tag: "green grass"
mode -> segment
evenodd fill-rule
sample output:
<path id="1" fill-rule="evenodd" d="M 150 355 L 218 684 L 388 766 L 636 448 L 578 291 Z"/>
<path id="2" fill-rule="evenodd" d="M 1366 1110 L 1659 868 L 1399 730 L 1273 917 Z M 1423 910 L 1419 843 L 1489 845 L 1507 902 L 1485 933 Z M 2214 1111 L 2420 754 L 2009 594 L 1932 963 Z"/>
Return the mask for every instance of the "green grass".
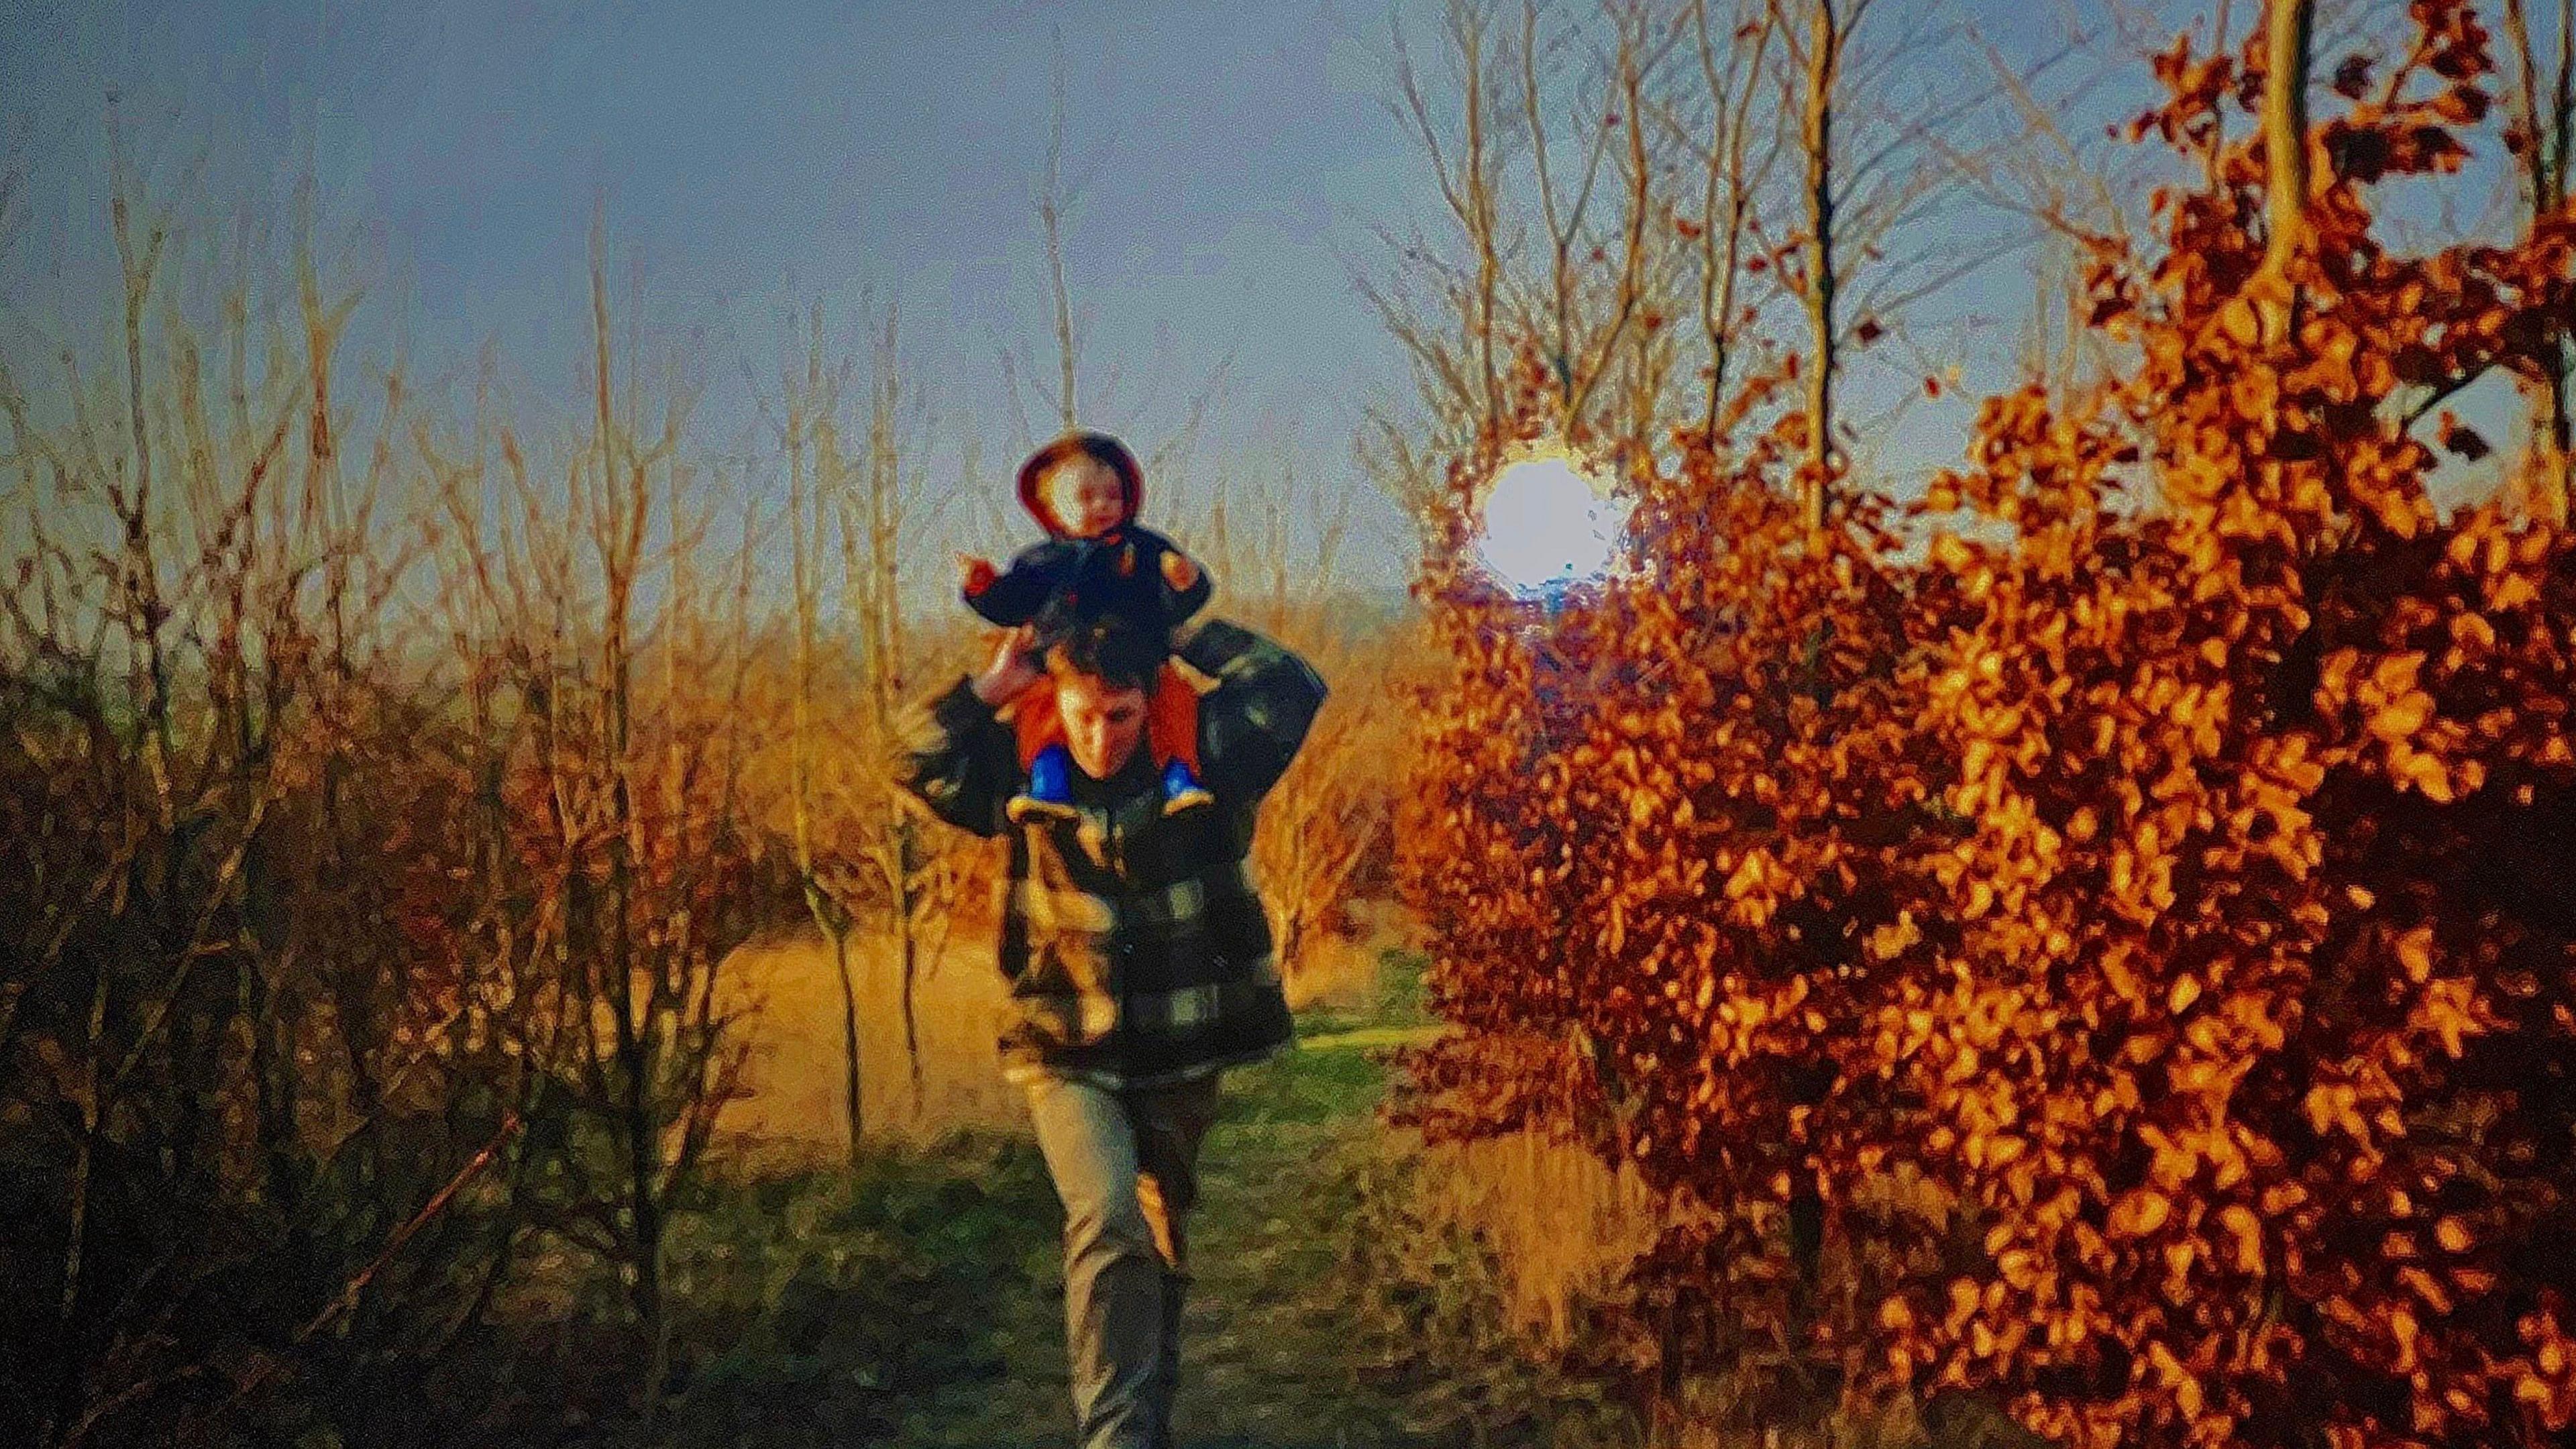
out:
<path id="1" fill-rule="evenodd" d="M 1195 1283 L 1185 1326 L 1184 1431 L 1192 1445 L 1278 1448 L 1403 1443 L 1396 1406 L 1374 1400 L 1339 1350 L 1344 1328 L 1337 1296 L 1341 1228 L 1357 1209 L 1358 1178 L 1347 1167 L 1374 1138 L 1373 1114 L 1384 1085 L 1384 1067 L 1360 1050 L 1299 1051 L 1228 1075 L 1223 1115 L 1202 1148 L 1200 1204 L 1190 1225 Z M 913 1404 L 889 1443 L 919 1449 L 1063 1444 L 1072 1427 L 1064 1362 L 1058 1211 L 1052 1201 L 1017 1237 L 1017 1255 L 1032 1267 L 1015 1290 L 991 1301 L 990 1340 L 1007 1369 L 989 1380 L 953 1384 Z M 1347 1029 L 1376 1014 L 1314 1010 L 1300 1016 L 1301 1037 Z"/>
<path id="2" fill-rule="evenodd" d="M 511 1326 L 478 1376 L 501 1396 L 476 1415 L 483 1442 L 813 1449 L 863 1443 L 899 1449 L 1014 1449 L 1070 1443 L 1060 1258 L 1061 1210 L 1026 1130 L 959 1134 L 928 1148 L 879 1147 L 859 1169 L 742 1167 L 711 1182 L 696 1209 L 675 1219 L 665 1264 L 673 1302 L 671 1399 L 658 1433 L 642 1433 L 628 1398 L 635 1347 L 614 1282 L 566 1265 L 561 1312 Z M 1419 1002 L 1420 958 L 1388 951 L 1375 990 L 1299 1014 L 1300 1049 L 1227 1076 L 1222 1116 L 1201 1150 L 1201 1198 L 1190 1225 L 1195 1282 L 1187 1309 L 1179 1435 L 1193 1449 L 1465 1449 L 1632 1449 L 1642 1442 L 1600 1389 L 1528 1359 L 1506 1331 L 1494 1255 L 1455 1226 L 1426 1222 L 1412 1188 L 1417 1156 L 1376 1118 L 1388 1084 L 1387 1052 L 1433 1027 Z"/>
<path id="3" fill-rule="evenodd" d="M 1379 1049 L 1420 1030 L 1419 959 L 1388 952 L 1379 989 L 1354 1005 L 1300 1013 L 1301 1049 L 1228 1075 L 1223 1115 L 1201 1150 L 1201 1200 L 1190 1225 L 1195 1283 L 1186 1313 L 1179 1435 L 1192 1449 L 1365 1449 L 1369 1446 L 1538 1445 L 1566 1407 L 1584 1408 L 1585 1394 L 1519 1365 L 1490 1330 L 1500 1317 L 1490 1261 L 1466 1243 L 1423 1252 L 1402 1236 L 1428 1231 L 1408 1213 L 1407 1163 L 1393 1158 L 1375 1115 L 1388 1077 Z M 989 1306 L 984 1338 L 1003 1369 L 954 1382 L 909 1404 L 885 1443 L 907 1449 L 1060 1445 L 1070 1440 L 1057 1237 L 1060 1219 L 1051 1199 L 1044 1214 L 990 1250 L 1024 1270 Z"/>
<path id="4" fill-rule="evenodd" d="M 1360 1051 L 1406 1047 L 1426 1043 L 1439 1037 L 1447 1029 L 1439 1026 L 1378 1026 L 1356 1028 L 1312 1037 L 1301 1042 L 1302 1049 L 1310 1052 L 1333 1051 Z"/>
<path id="5" fill-rule="evenodd" d="M 636 1348 L 613 1281 L 569 1270 L 562 1312 L 515 1324 L 476 1371 L 475 1442 L 811 1449 L 863 1443 L 899 1449 L 1033 1449 L 1070 1443 L 1060 1258 L 1061 1209 L 1027 1132 L 959 1134 L 928 1148 L 878 1147 L 860 1168 L 736 1169 L 675 1222 L 666 1264 L 673 1297 L 671 1399 L 658 1433 L 641 1432 L 629 1397 Z M 1420 1007 L 1420 958 L 1389 950 L 1374 991 L 1299 1015 L 1301 1049 L 1228 1075 L 1222 1116 L 1202 1148 L 1200 1201 L 1190 1226 L 1195 1283 L 1186 1313 L 1180 1439 L 1194 1449 L 1661 1449 L 1615 1399 L 1621 1366 L 1544 1360 L 1508 1329 L 1502 1270 L 1490 1245 L 1424 1207 L 1420 1153 L 1376 1116 L 1388 1086 L 1387 1052 L 1437 1029 Z M 1883 1446 L 2025 1443 L 1982 1406 L 1849 1420 L 1818 1403 L 1778 1443 Z M 1691 1412 L 1739 1422 L 1744 1384 L 1686 1385 Z M 1732 1433 L 1691 1444 L 1761 1443 Z"/>
<path id="6" fill-rule="evenodd" d="M 683 1219 L 670 1252 L 672 1298 L 681 1308 L 674 1335 L 698 1352 L 679 1387 L 674 1439 L 682 1443 L 845 1444 L 892 1433 L 917 1401 L 1001 1377 L 1009 1368 L 1008 1353 L 989 1331 L 983 1306 L 1025 1293 L 1041 1269 L 1026 1250 L 1029 1225 L 1055 1208 L 1034 1148 L 1009 1139 L 960 1134 L 926 1150 L 882 1153 L 855 1172 L 816 1172 L 757 1183 L 710 1213 Z"/>

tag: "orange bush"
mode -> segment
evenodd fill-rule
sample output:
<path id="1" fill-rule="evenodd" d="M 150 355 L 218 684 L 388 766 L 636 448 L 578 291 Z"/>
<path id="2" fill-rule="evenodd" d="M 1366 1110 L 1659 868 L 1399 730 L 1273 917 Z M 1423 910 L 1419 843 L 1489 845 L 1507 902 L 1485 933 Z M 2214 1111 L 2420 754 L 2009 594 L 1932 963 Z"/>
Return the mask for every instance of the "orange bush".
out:
<path id="1" fill-rule="evenodd" d="M 2030 388 L 1987 401 L 1968 468 L 1938 480 L 1917 513 L 1970 508 L 1984 526 L 1907 553 L 1883 527 L 1892 505 L 1863 494 L 1821 541 L 1796 527 L 1780 439 L 1640 480 L 1639 570 L 1547 619 L 1489 594 L 1459 562 L 1476 463 L 1461 463 L 1450 544 L 1425 581 L 1456 675 L 1426 738 L 1406 857 L 1411 894 L 1435 935 L 1434 999 L 1468 1031 L 1420 1057 L 1414 1116 L 1453 1134 L 1557 1120 L 1702 1211 L 1640 1266 L 1645 1288 L 1796 1329 L 1901 1381 L 1998 1393 L 2026 1425 L 2067 1444 L 2558 1443 L 2576 1417 L 2576 1261 L 2576 1034 L 2576 770 L 2565 728 L 2576 685 L 2576 559 L 2566 532 L 2480 505 L 2440 519 L 2424 490 L 2436 454 L 2408 425 L 2466 378 L 2541 365 L 2576 312 L 2576 218 L 2547 219 L 2519 244 L 2395 255 L 2375 236 L 2367 189 L 2388 177 L 2450 173 L 2483 106 L 2484 36 L 2467 4 L 2417 0 L 2409 68 L 2372 84 L 2341 70 L 2349 104 L 2313 131 L 2312 235 L 2290 268 L 2289 336 L 2267 337 L 2260 146 L 2225 147 L 2207 184 L 2161 197 L 2154 258 L 2097 243 L 2092 324 L 2136 345 L 2135 373 L 2068 400 Z M 2136 127 L 2194 150 L 2260 90 L 2241 62 L 2177 47 L 2157 62 L 2171 98 Z M 1752 1285 L 1800 1279 L 1778 1251 L 1780 1210 L 1810 1193 L 1838 1226 L 1848 1299 L 1792 1314 Z M 1883 1185 L 1919 1174 L 1941 1212 L 1890 1206 Z M 2441 445 L 2468 453 L 2484 444 L 2444 417 Z"/>

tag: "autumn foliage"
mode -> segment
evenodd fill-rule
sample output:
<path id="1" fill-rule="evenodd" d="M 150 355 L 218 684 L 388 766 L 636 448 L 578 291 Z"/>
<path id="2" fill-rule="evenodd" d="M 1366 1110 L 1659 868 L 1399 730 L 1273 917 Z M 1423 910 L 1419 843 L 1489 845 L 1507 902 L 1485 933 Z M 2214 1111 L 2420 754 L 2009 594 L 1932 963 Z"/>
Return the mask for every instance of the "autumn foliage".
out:
<path id="1" fill-rule="evenodd" d="M 1450 661 L 1406 819 L 1405 881 L 1434 938 L 1434 1001 L 1466 1030 L 1417 1056 L 1411 1115 L 1454 1136 L 1549 1123 L 1638 1168 L 1677 1205 L 1640 1288 L 1879 1382 L 1990 1394 L 2029 1427 L 2065 1444 L 2549 1444 L 2576 1419 L 2576 846 L 2576 536 L 2490 503 L 2440 515 L 2426 495 L 2438 453 L 2486 447 L 2439 404 L 2470 379 L 2543 367 L 2576 312 L 2576 217 L 2545 218 L 2517 243 L 2399 254 L 2373 224 L 2374 187 L 2455 174 L 2486 101 L 2486 35 L 2468 4 L 2417 0 L 2402 70 L 2346 62 L 2311 137 L 2310 235 L 2283 277 L 2264 276 L 2264 158 L 2248 127 L 2262 53 L 2160 56 L 2167 100 L 2134 127 L 2194 159 L 2194 185 L 2159 196 L 2153 246 L 2092 239 L 2092 326 L 2132 350 L 2125 376 L 2066 398 L 2034 386 L 1986 401 L 1969 461 L 1912 504 L 1847 492 L 1821 537 L 1797 517 L 1792 430 L 1635 474 L 1637 567 L 1550 613 L 1496 593 L 1465 560 L 1481 458 L 1461 459 L 1424 589 Z M 1666 1351 L 1731 1352 L 1716 1326 Z M 1821 1205 L 1828 1276 L 1798 1202 Z"/>

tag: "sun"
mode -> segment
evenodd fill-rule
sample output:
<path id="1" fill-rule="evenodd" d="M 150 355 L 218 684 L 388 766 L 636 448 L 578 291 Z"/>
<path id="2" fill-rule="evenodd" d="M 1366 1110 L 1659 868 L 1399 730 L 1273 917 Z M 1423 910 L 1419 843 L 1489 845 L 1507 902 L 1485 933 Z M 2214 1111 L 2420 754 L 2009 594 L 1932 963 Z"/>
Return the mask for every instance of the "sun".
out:
<path id="1" fill-rule="evenodd" d="M 1566 454 L 1551 452 L 1527 457 L 1503 467 L 1487 490 L 1475 549 L 1485 569 L 1517 594 L 1533 596 L 1607 574 L 1626 526 L 1627 507 Z"/>

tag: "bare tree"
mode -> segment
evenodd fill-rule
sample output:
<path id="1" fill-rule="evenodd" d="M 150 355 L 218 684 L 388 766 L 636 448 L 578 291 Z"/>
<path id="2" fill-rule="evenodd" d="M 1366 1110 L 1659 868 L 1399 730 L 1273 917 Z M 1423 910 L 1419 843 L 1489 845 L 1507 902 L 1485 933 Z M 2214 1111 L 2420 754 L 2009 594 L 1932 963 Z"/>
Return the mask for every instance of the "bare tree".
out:
<path id="1" fill-rule="evenodd" d="M 2526 0 L 2505 0 L 2503 30 L 2511 68 L 2507 78 L 2508 146 L 2520 162 L 2527 225 L 2565 212 L 2569 204 L 2571 147 L 2576 147 L 2576 0 L 2559 0 L 2555 21 L 2555 53 L 2545 71 L 2538 62 Z M 2557 364 L 2546 376 L 2517 378 L 2532 408 L 2532 455 L 2526 464 L 2535 511 L 2554 522 L 2567 521 L 2571 493 L 2576 493 L 2576 419 L 2576 329 L 2562 327 L 2557 340 Z"/>
<path id="2" fill-rule="evenodd" d="M 102 389 L 67 352 L 56 424 L 0 365 L 0 398 L 27 515 L 0 534 L 0 708 L 12 721 L 0 744 L 0 956 L 0 1115 L 35 1129 L 10 1138 L 11 1169 L 40 1201 L 37 1229 L 0 1244 L 0 1270 L 32 1291 L 0 1316 L 13 1376 L 0 1397 L 0 1438 L 64 1446 L 106 1440 L 228 1442 L 265 1403 L 253 1391 L 328 1365 L 361 1384 L 428 1369 L 481 1317 L 528 1227 L 553 1224 L 535 1166 L 566 1167 L 573 1036 L 593 1030 L 561 906 L 535 803 L 537 713 L 507 689 L 596 674 L 595 653 L 562 675 L 503 659 L 502 638 L 529 644 L 578 611 L 568 525 L 532 542 L 487 534 L 480 416 L 470 459 L 415 424 L 401 368 L 351 389 L 338 352 L 357 292 L 328 285 L 313 252 L 311 186 L 298 190 L 295 252 L 254 374 L 248 280 L 220 294 L 224 338 L 206 346 L 179 285 L 194 249 L 126 171 L 119 137 L 115 206 L 121 308 Z M 423 581 L 457 635 L 453 652 L 420 649 L 398 606 Z M 429 514 L 400 517 L 405 433 L 419 439 Z M 332 1411 L 351 1438 L 374 1438 L 371 1402 Z M 591 1128 L 623 1116 L 622 1094 L 594 1094 Z M 548 1144 L 516 1131 L 542 1111 Z"/>
<path id="3" fill-rule="evenodd" d="M 1946 7 L 1931 4 L 1888 13 L 1868 0 L 1769 0 L 1782 56 L 1782 111 L 1798 116 L 1798 228 L 1776 252 L 1802 305 L 1805 446 L 1799 496 L 1811 525 L 1825 522 L 1836 485 L 1854 466 L 1837 451 L 1853 435 L 1844 378 L 1884 334 L 1924 373 L 1933 369 L 1912 324 L 1920 305 L 2034 240 L 2046 227 L 2009 225 L 2015 206 L 1991 181 L 2036 140 L 2034 84 L 2082 48 L 2074 43 L 2015 66 L 1986 49 L 1997 78 L 1990 84 L 1957 84 L 1977 63 L 1967 50 L 1975 34 Z M 1913 388 L 1859 432 L 1883 435 L 1922 390 Z M 2009 124 L 2015 107 L 2024 111 L 2024 125 Z"/>
<path id="4" fill-rule="evenodd" d="M 792 585 L 795 638 L 791 702 L 790 783 L 791 836 L 804 899 L 811 918 L 829 944 L 842 1006 L 843 1106 L 848 1129 L 847 1152 L 853 1166 L 860 1160 L 865 1124 L 859 994 L 851 960 L 852 910 L 828 881 L 816 848 L 815 717 L 816 661 L 824 527 L 834 503 L 838 460 L 830 445 L 829 421 L 836 410 L 842 371 L 825 367 L 822 307 L 815 305 L 801 375 L 791 366 L 785 379 L 781 433 L 788 471 Z"/>
<path id="5" fill-rule="evenodd" d="M 1698 319 L 1707 348 L 1706 385 L 1701 416 L 1701 436 L 1714 447 L 1738 338 L 1749 323 L 1739 312 L 1738 292 L 1744 278 L 1744 250 L 1754 223 L 1755 200 L 1778 148 L 1766 147 L 1757 161 L 1752 156 L 1751 105 L 1757 95 L 1777 16 L 1772 5 L 1738 5 L 1746 13 L 1730 29 L 1723 62 L 1711 31 L 1708 0 L 1693 0 L 1690 19 L 1709 109 L 1708 138 L 1701 155 L 1703 191 L 1696 223 L 1700 272 Z"/>
<path id="6" fill-rule="evenodd" d="M 1412 363 L 1413 397 L 1367 408 L 1361 447 L 1369 468 L 1421 517 L 1447 459 L 1465 455 L 1501 401 L 1481 388 L 1484 353 L 1526 344 L 1546 365 L 1555 429 L 1610 442 L 1613 453 L 1658 443 L 1666 417 L 1686 417 L 1704 438 L 1753 421 L 1767 393 L 1756 389 L 1729 415 L 1747 349 L 1796 345 L 1804 357 L 1808 510 L 1821 523 L 1831 482 L 1851 467 L 1840 455 L 1843 378 L 1855 354 L 1884 332 L 1900 336 L 1914 307 L 2028 238 L 2007 229 L 1962 246 L 1959 227 L 1926 227 L 1945 208 L 1982 200 L 1959 180 L 1962 163 L 1991 165 L 2014 141 L 1965 141 L 1992 114 L 2001 90 L 1927 81 L 1924 57 L 1953 53 L 1966 30 L 1935 6 L 1885 22 L 1867 0 L 1747 0 L 1658 5 L 1612 0 L 1573 14 L 1525 0 L 1506 31 L 1482 4 L 1458 0 L 1442 12 L 1453 94 L 1434 97 L 1396 30 L 1392 108 L 1438 180 L 1443 237 L 1385 222 L 1374 228 L 1391 262 L 1355 281 Z M 1803 343 L 1767 311 L 1783 293 L 1799 297 Z M 1795 184 L 1774 173 L 1790 153 L 1804 163 Z M 1696 66 L 1667 63 L 1681 44 L 1696 52 Z M 1696 329 L 1664 325 L 1696 314 Z"/>
<path id="7" fill-rule="evenodd" d="M 1811 533 L 1823 529 L 1832 477 L 1833 388 L 1840 342 L 1835 307 L 1837 299 L 1833 124 L 1844 49 L 1869 0 L 1803 0 L 1806 12 L 1800 146 L 1805 165 L 1803 299 L 1811 336 L 1805 408 L 1809 459 L 1799 482 L 1802 504 Z"/>
<path id="8" fill-rule="evenodd" d="M 1550 108 L 1542 101 L 1542 56 L 1564 43 L 1559 36 L 1542 46 L 1537 0 L 1523 0 L 1517 59 L 1521 82 L 1522 124 L 1528 138 L 1539 207 L 1548 244 L 1547 309 L 1543 330 L 1559 389 L 1558 429 L 1570 435 L 1583 427 L 1586 405 L 1636 316 L 1644 288 L 1648 222 L 1657 207 L 1645 137 L 1645 90 L 1656 67 L 1683 33 L 1676 27 L 1655 28 L 1643 6 L 1628 3 L 1609 8 L 1615 37 L 1602 82 L 1606 113 L 1579 90 L 1571 104 L 1585 148 L 1582 174 L 1569 195 L 1562 195 L 1549 163 Z M 1613 136 L 1625 140 L 1621 213 L 1616 224 L 1619 257 L 1601 304 L 1578 315 L 1578 292 L 1589 273 L 1576 254 L 1587 242 L 1585 223 Z"/>
<path id="9" fill-rule="evenodd" d="M 2306 239 L 2309 178 L 2306 92 L 2310 73 L 2310 49 L 2314 0 L 2268 0 L 2265 13 L 2266 74 L 2263 99 L 2262 130 L 2267 172 L 2267 233 L 2265 253 L 2251 285 L 2265 336 L 2276 345 L 2287 342 L 2297 314 L 2297 296 L 2288 268 Z"/>
<path id="10" fill-rule="evenodd" d="M 1032 383 L 1059 433 L 1070 433 L 1114 409 L 1121 415 L 1113 429 L 1135 439 L 1149 430 L 1142 425 L 1154 406 L 1163 371 L 1160 350 L 1133 402 L 1118 402 L 1126 371 L 1114 356 L 1085 399 L 1084 314 L 1075 302 L 1067 272 L 1066 227 L 1083 186 L 1065 175 L 1067 124 L 1066 67 L 1060 33 L 1053 51 L 1048 141 L 1038 186 L 1033 195 L 1046 261 L 1049 328 L 1056 356 L 1053 388 Z M 1214 364 L 1184 405 L 1179 421 L 1158 441 L 1137 449 L 1149 478 L 1181 474 L 1201 437 L 1210 408 L 1226 391 L 1235 356 L 1230 349 Z M 1021 393 L 1021 377 L 1039 375 L 1034 355 L 1005 344 L 998 357 L 1023 453 L 1037 445 Z M 972 463 L 964 470 L 970 491 L 978 482 Z"/>
<path id="11" fill-rule="evenodd" d="M 845 431 L 843 406 L 855 363 L 826 364 L 823 313 L 817 305 L 798 360 L 785 377 L 779 425 L 789 476 L 797 657 L 791 750 L 791 828 L 809 914 L 829 944 L 842 1002 L 843 1095 L 852 1161 L 863 1151 L 862 966 L 851 950 L 862 916 L 881 907 L 899 971 L 907 1065 L 917 1109 L 924 1082 L 915 1006 L 923 960 L 920 928 L 931 904 L 955 873 L 955 861 L 929 848 L 904 797 L 871 771 L 836 769 L 826 782 L 816 766 L 825 731 L 816 715 L 823 682 L 820 619 L 824 599 L 835 598 L 856 668 L 853 699 L 834 708 L 842 726 L 830 736 L 835 759 L 868 761 L 882 757 L 904 698 L 912 639 L 902 560 L 912 552 L 915 442 L 929 426 L 927 394 L 907 379 L 902 368 L 899 307 L 861 304 L 872 329 L 865 415 Z M 863 438 L 855 457 L 842 439 L 853 430 Z M 826 584 L 826 556 L 837 563 L 837 583 Z"/>
<path id="12" fill-rule="evenodd" d="M 1446 0 L 1441 29 L 1457 90 L 1455 130 L 1428 93 L 1398 19 L 1389 18 L 1394 92 L 1389 111 L 1423 149 L 1456 240 L 1456 249 L 1416 232 L 1402 236 L 1380 222 L 1377 237 L 1398 260 L 1391 277 L 1380 279 L 1346 257 L 1355 286 L 1408 356 L 1425 418 L 1441 431 L 1427 454 L 1411 442 L 1412 420 L 1378 412 L 1370 420 L 1385 450 L 1371 456 L 1384 482 L 1418 515 L 1435 485 L 1428 456 L 1490 444 L 1504 412 L 1503 381 L 1505 253 L 1509 246 L 1501 192 L 1508 154 L 1495 109 L 1505 69 L 1485 0 Z"/>
<path id="13" fill-rule="evenodd" d="M 543 810 L 543 880 L 560 924 L 552 944 L 574 1052 L 561 1104 L 581 1132 L 596 1132 L 606 1149 L 597 1168 L 576 1164 L 553 1192 L 546 1224 L 620 1269 L 644 1339 L 642 1401 L 647 1424 L 658 1421 L 669 1359 L 669 1314 L 661 1261 L 673 1212 L 700 1176 L 718 1113 L 738 1094 L 743 1055 L 716 1000 L 723 963 L 759 921 L 763 901 L 740 808 L 739 769 L 746 727 L 744 655 L 718 674 L 707 657 L 666 665 L 664 682 L 731 675 L 723 689 L 655 698 L 639 642 L 657 633 L 666 644 L 715 636 L 692 628 L 693 614 L 711 604 L 678 559 L 699 533 L 697 520 L 655 513 L 657 472 L 672 485 L 663 497 L 687 497 L 695 472 L 681 452 L 690 391 L 671 382 L 650 435 L 638 426 L 642 389 L 629 362 L 629 405 L 617 406 L 603 218 L 593 221 L 591 428 L 567 462 L 565 503 L 555 516 L 534 487 L 520 487 L 529 523 L 523 596 L 536 604 L 515 647 Z M 733 638 L 740 639 L 750 588 L 739 578 L 732 591 Z M 666 565 L 658 591 L 644 587 L 655 562 Z"/>
<path id="14" fill-rule="evenodd" d="M 1057 401 L 1063 432 L 1074 431 L 1077 421 L 1076 365 L 1078 350 L 1075 323 L 1063 268 L 1062 223 L 1064 209 L 1070 202 L 1062 184 L 1062 156 L 1066 118 L 1065 69 L 1060 32 L 1056 38 L 1052 71 L 1052 111 L 1043 185 L 1036 202 L 1044 234 L 1054 308 L 1054 328 L 1059 347 L 1060 385 Z"/>
<path id="15" fill-rule="evenodd" d="M 903 413 L 907 392 L 900 365 L 898 309 L 889 304 L 872 352 L 863 482 L 837 492 L 846 599 L 860 633 L 871 739 L 865 758 L 882 759 L 907 689 L 904 667 L 907 636 L 900 564 L 905 519 L 907 452 Z M 901 1015 L 915 1106 L 921 1102 L 923 1076 L 916 1011 L 916 991 L 921 961 L 918 927 L 933 861 L 925 856 L 919 818 L 896 792 L 888 791 L 872 812 L 880 822 L 862 849 L 881 880 L 899 960 Z M 1071 388 L 1069 348 L 1066 387 Z"/>

